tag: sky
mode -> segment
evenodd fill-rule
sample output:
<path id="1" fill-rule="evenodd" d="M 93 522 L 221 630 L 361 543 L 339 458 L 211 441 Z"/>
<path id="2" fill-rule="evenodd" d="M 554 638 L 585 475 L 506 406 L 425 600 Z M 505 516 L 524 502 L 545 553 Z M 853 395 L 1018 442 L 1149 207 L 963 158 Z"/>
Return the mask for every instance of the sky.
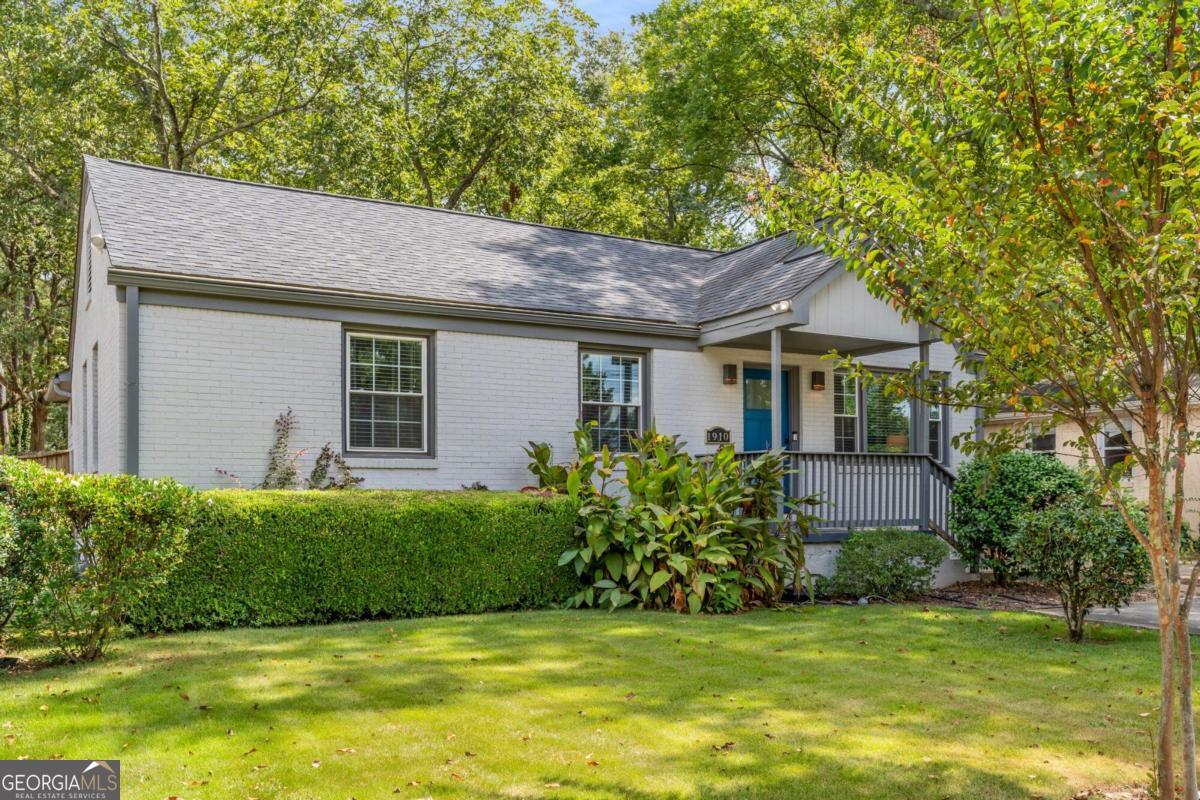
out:
<path id="1" fill-rule="evenodd" d="M 658 0 L 577 0 L 577 5 L 596 20 L 600 31 L 604 32 L 617 29 L 627 29 L 631 27 L 630 17 L 634 14 L 648 11 L 658 5 Z"/>

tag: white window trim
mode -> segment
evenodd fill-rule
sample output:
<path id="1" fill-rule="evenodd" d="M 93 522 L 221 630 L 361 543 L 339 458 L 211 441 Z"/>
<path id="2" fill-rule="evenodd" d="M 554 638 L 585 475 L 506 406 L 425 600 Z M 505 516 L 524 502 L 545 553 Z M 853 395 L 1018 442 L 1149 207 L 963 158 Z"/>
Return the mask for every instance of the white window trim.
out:
<path id="1" fill-rule="evenodd" d="M 835 422 L 833 431 L 834 437 L 834 450 L 838 452 L 860 453 L 860 428 L 862 424 L 859 419 L 860 415 L 861 403 L 860 381 L 857 375 L 851 375 L 844 371 L 837 370 L 833 372 L 832 394 L 833 402 L 833 419 L 854 419 L 854 448 L 849 451 L 837 451 L 837 427 Z M 852 397 L 854 402 L 854 413 L 850 414 L 837 412 L 837 399 L 838 393 L 836 387 L 839 376 L 844 384 L 848 381 L 853 383 L 850 392 L 842 392 L 841 394 Z"/>
<path id="2" fill-rule="evenodd" d="M 344 335 L 343 368 L 343 418 L 345 449 L 346 454 L 385 453 L 423 455 L 431 453 L 431 433 L 429 429 L 429 387 L 428 341 L 427 337 L 414 335 L 401 335 L 349 330 Z M 381 392 L 355 389 L 354 393 L 393 396 L 421 397 L 422 416 L 421 423 L 423 448 L 369 448 L 352 446 L 350 436 L 351 355 L 350 346 L 351 339 L 355 337 L 420 343 L 421 352 L 421 378 L 422 392 L 418 394 L 409 392 Z"/>
<path id="3" fill-rule="evenodd" d="M 583 419 L 583 409 L 585 405 L 610 406 L 639 409 L 637 434 L 644 434 L 646 423 L 646 358 L 644 353 L 598 348 L 579 348 L 577 362 L 579 405 L 577 409 L 580 421 Z M 638 362 L 638 403 L 633 403 L 589 401 L 584 399 L 583 378 L 583 360 L 585 356 L 603 356 L 629 358 L 636 358 Z M 618 450 L 613 452 L 630 452 L 623 450 Z"/>
<path id="4" fill-rule="evenodd" d="M 1102 429 L 1097 438 L 1098 447 L 1106 462 L 1106 469 L 1111 469 L 1107 465 L 1108 454 L 1110 449 L 1107 440 L 1109 436 L 1118 435 L 1124 435 L 1128 443 L 1124 448 L 1128 456 L 1132 457 L 1132 431 L 1118 429 L 1111 424 Z M 1130 480 L 1137 467 L 1137 462 L 1131 460 L 1127 465 L 1122 480 Z"/>

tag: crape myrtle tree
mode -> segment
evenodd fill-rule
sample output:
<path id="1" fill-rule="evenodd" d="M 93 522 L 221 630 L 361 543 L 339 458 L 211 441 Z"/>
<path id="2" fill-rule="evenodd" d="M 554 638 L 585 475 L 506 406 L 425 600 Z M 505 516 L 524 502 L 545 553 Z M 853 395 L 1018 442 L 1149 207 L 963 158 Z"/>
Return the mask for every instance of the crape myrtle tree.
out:
<path id="1" fill-rule="evenodd" d="M 1160 0 L 968 0 L 953 45 L 917 54 L 882 39 L 860 38 L 827 51 L 838 114 L 864 126 L 893 151 L 891 159 L 853 163 L 829 159 L 799 188 L 775 191 L 768 208 L 844 258 L 873 294 L 957 345 L 961 360 L 980 369 L 984 379 L 950 387 L 939 398 L 957 407 L 979 407 L 989 416 L 1008 406 L 1080 428 L 1077 445 L 1151 563 L 1158 605 L 1162 685 L 1156 746 L 1158 797 L 1197 797 L 1191 658 L 1186 618 L 1196 590 L 1195 578 L 1180 582 L 1180 546 L 1188 457 L 1198 449 L 1197 421 L 1188 414 L 1200 379 L 1200 224 L 1200 34 L 1196 5 Z M 1116 464 L 1106 458 L 1100 436 L 1113 431 L 1129 437 L 1129 456 Z M 1139 505 L 1120 489 L 1130 472 L 1147 485 L 1145 527 L 1138 524 Z M 1001 449 L 1014 446 L 1020 433 L 1008 432 L 977 445 L 961 435 L 960 446 Z M 930 395 L 935 386 L 897 382 L 897 390 Z"/>

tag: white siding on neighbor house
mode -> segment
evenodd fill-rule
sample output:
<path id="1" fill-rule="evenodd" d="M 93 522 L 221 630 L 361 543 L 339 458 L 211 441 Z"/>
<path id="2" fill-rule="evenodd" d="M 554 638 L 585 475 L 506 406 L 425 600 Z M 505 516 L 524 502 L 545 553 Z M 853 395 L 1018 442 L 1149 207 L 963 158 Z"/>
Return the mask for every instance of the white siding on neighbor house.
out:
<path id="1" fill-rule="evenodd" d="M 290 406 L 298 419 L 292 447 L 308 449 L 301 463 L 304 474 L 325 441 L 341 448 L 343 403 L 342 324 L 332 321 L 143 304 L 141 311 L 141 473 L 148 475 L 169 475 L 201 488 L 233 485 L 215 471 L 219 468 L 235 474 L 248 486 L 263 479 L 276 416 Z M 549 441 L 562 459 L 570 458 L 572 428 L 578 414 L 577 343 L 571 342 L 439 331 L 433 338 L 433 396 L 436 431 L 434 458 L 351 456 L 347 459 L 368 488 L 455 488 L 478 481 L 494 489 L 518 488 L 531 482 L 522 448 L 530 439 Z"/>
<path id="2" fill-rule="evenodd" d="M 125 304 L 118 300 L 117 288 L 107 283 L 109 261 L 107 251 L 93 248 L 86 235 L 89 226 L 93 235 L 104 235 L 90 193 L 85 197 L 80 238 L 79 267 L 74 318 L 74 334 L 70 362 L 73 373 L 73 388 L 70 406 L 69 446 L 72 452 L 72 468 L 77 471 L 121 472 L 125 467 Z M 90 282 L 87 274 L 89 249 L 92 257 Z M 87 364 L 86 386 L 83 378 L 83 366 Z"/>

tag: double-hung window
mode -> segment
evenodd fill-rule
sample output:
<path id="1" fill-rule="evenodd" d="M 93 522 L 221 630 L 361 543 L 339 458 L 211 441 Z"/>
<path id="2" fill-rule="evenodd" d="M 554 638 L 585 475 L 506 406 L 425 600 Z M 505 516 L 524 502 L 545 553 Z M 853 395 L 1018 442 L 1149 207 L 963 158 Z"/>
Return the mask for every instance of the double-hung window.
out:
<path id="1" fill-rule="evenodd" d="M 858 378 L 842 371 L 835 371 L 833 375 L 834 435 L 835 452 L 912 453 L 914 433 L 913 400 L 886 392 L 884 384 L 874 383 L 861 387 Z M 946 451 L 945 407 L 932 403 L 928 408 L 928 454 L 941 461 Z"/>
<path id="2" fill-rule="evenodd" d="M 1050 429 L 1049 431 L 1031 435 L 1028 448 L 1033 453 L 1050 457 L 1056 456 L 1057 443 L 1056 430 Z"/>
<path id="3" fill-rule="evenodd" d="M 386 451 L 402 453 L 428 453 L 428 413 L 427 340 L 422 337 L 349 332 L 346 336 L 346 405 L 347 449 L 351 451 Z"/>
<path id="4" fill-rule="evenodd" d="M 1125 463 L 1132 452 L 1129 440 L 1125 432 L 1117 430 L 1105 432 L 1102 436 L 1103 453 L 1106 467 L 1111 468 Z"/>
<path id="5" fill-rule="evenodd" d="M 935 461 L 943 461 L 943 407 L 939 404 L 931 404 L 928 408 L 928 453 Z"/>
<path id="6" fill-rule="evenodd" d="M 858 439 L 857 431 L 858 423 L 858 379 L 843 372 L 833 372 L 834 428 L 835 452 L 856 452 Z"/>
<path id="7" fill-rule="evenodd" d="M 581 401 L 580 418 L 584 423 L 597 422 L 592 431 L 593 445 L 597 448 L 607 445 L 610 451 L 621 452 L 632 450 L 632 437 L 641 432 L 643 423 L 643 357 L 637 354 L 609 353 L 582 351 L 580 355 L 580 395 Z"/>

